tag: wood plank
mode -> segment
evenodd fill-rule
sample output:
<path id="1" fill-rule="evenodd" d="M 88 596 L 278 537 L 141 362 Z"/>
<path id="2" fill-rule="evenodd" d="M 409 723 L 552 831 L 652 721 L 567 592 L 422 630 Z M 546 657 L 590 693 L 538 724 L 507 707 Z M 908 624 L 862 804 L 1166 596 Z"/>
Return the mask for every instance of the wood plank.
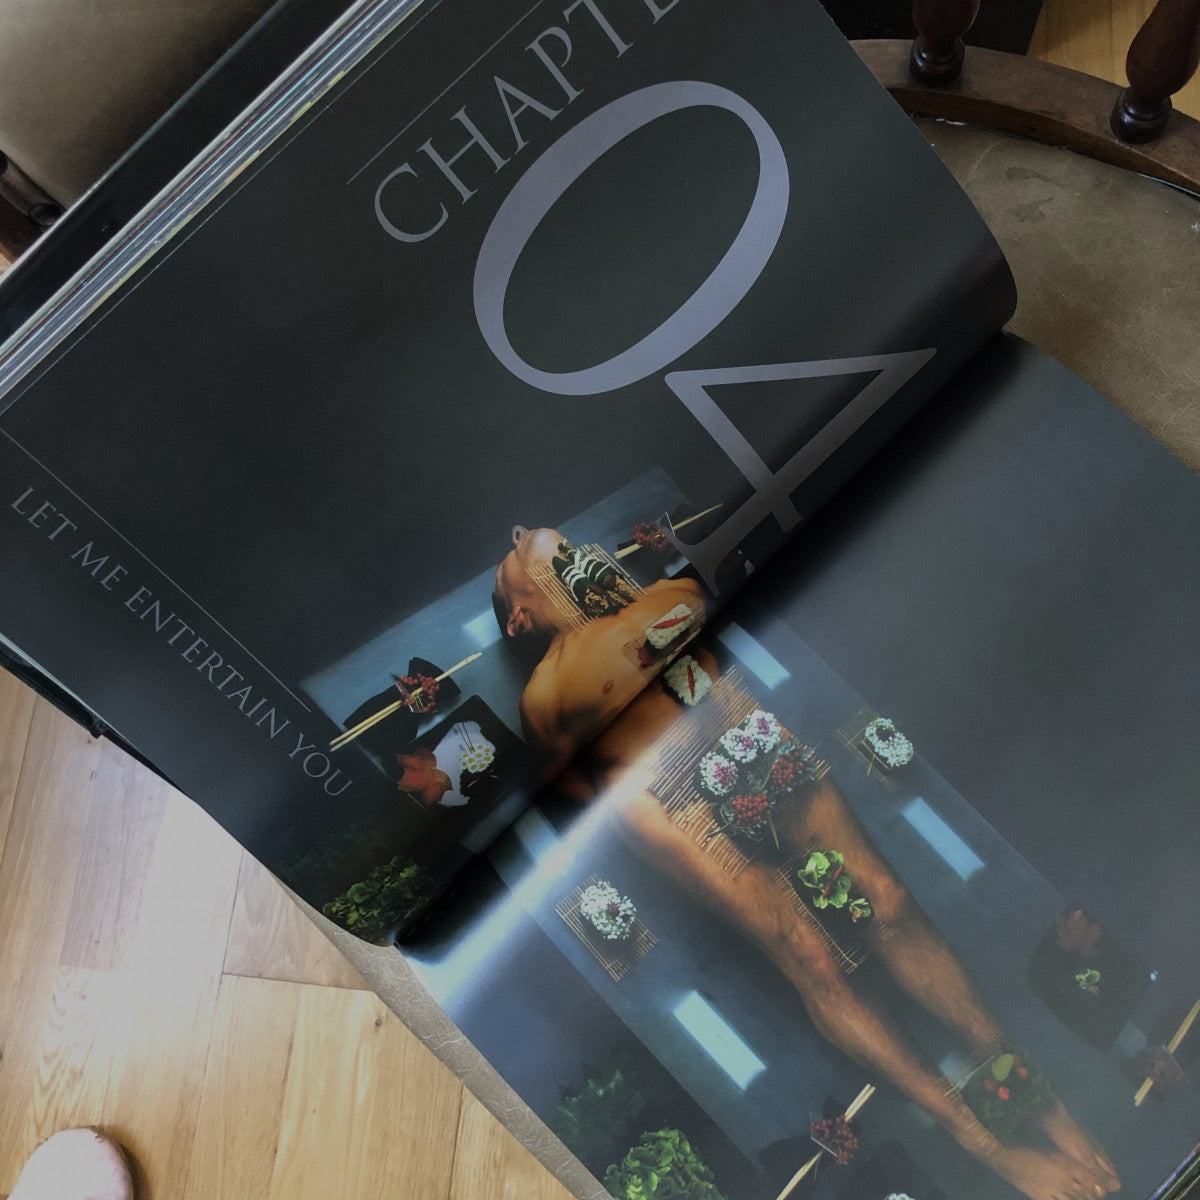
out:
<path id="1" fill-rule="evenodd" d="M 520 1144 L 472 1094 L 464 1091 L 450 1200 L 570 1200 L 571 1194 L 533 1155 Z"/>
<path id="2" fill-rule="evenodd" d="M 279 1142 L 269 1200 L 372 1200 L 381 1195 L 400 1195 L 442 1200 L 449 1194 L 462 1085 L 370 992 L 303 986 L 280 1121 Z"/>
<path id="3" fill-rule="evenodd" d="M 8 918 L 0 928 L 0 1190 L 12 1185 L 24 1159 L 38 1141 L 65 1125 L 93 1122 L 114 1130 L 139 1157 L 155 1194 L 172 1194 L 188 1165 L 241 851 L 208 817 L 105 741 L 95 741 L 40 699 L 35 708 L 0 871 L 0 909 Z M 124 853 L 113 841 L 126 786 L 158 799 L 159 817 L 149 857 L 144 839 Z M 118 964 L 119 970 L 59 961 L 64 951 L 94 963 Z M 86 921 L 88 898 L 100 905 L 102 922 Z"/>
<path id="4" fill-rule="evenodd" d="M 35 701 L 34 692 L 7 672 L 0 670 L 0 861 L 2 859 L 6 837 L 25 752 Z"/>
<path id="5" fill-rule="evenodd" d="M 230 976 L 222 981 L 186 1186 L 175 1193 L 185 1200 L 213 1200 L 218 1197 L 254 1200 L 269 1195 L 274 1166 L 289 1062 L 292 1053 L 302 989 L 298 985 Z"/>
<path id="6" fill-rule="evenodd" d="M 214 1024 L 221 966 L 236 883 L 237 853 L 225 835 L 191 803 L 174 794 L 167 805 L 155 855 L 145 874 L 141 905 L 121 955 L 126 964 L 116 971 L 68 966 L 59 969 L 40 1033 L 37 1064 L 23 1141 L 28 1145 L 67 1125 L 98 1124 L 110 1130 L 130 1149 L 144 1170 L 144 1183 L 152 1195 L 174 1194 L 188 1169 Z"/>
<path id="7" fill-rule="evenodd" d="M 275 878 L 249 854 L 243 852 L 236 900 L 224 967 L 227 974 L 363 990 L 369 987 L 361 976 L 296 905 Z"/>
<path id="8" fill-rule="evenodd" d="M 171 794 L 171 787 L 109 742 L 97 742 L 93 792 L 89 803 L 84 852 L 75 879 L 60 961 L 62 965 L 111 970 L 126 965 L 137 932 L 144 892 Z"/>
<path id="9" fill-rule="evenodd" d="M 58 960 L 71 903 L 71 882 L 83 858 L 95 747 L 88 735 L 42 700 L 36 700 L 0 863 L 0 1007 L 0 1193 L 11 1188 L 21 1165 L 38 1140 L 30 1117 L 40 1061 L 39 1041 L 49 998 L 55 993 Z"/>
<path id="10" fill-rule="evenodd" d="M 125 1142 L 145 1166 L 152 1195 L 175 1193 L 188 1168 L 205 1076 L 209 1042 L 213 1034 L 221 973 L 236 887 L 240 848 L 212 819 L 178 793 L 171 792 L 146 880 L 135 935 L 120 973 L 121 1004 L 117 1012 L 134 1014 L 126 1042 L 121 1043 L 106 1082 L 106 1121 L 121 1121 L 130 1131 Z"/>

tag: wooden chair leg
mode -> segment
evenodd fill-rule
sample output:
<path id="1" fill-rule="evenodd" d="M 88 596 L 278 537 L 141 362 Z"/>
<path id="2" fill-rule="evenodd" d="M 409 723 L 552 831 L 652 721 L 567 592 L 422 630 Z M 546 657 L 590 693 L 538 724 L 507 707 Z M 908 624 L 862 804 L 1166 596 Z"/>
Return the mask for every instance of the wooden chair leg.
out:
<path id="1" fill-rule="evenodd" d="M 1129 86 L 1122 92 L 1113 109 L 1110 124 L 1115 135 L 1127 143 L 1140 144 L 1155 140 L 1164 130 L 1172 111 L 1171 97 L 1189 81 L 1200 65 L 1200 0 L 1158 0 L 1157 4 L 1131 44 L 1126 63 Z"/>
<path id="2" fill-rule="evenodd" d="M 14 259 L 33 243 L 41 233 L 62 215 L 62 207 L 28 179 L 4 153 L 0 151 L 0 251 L 10 260 Z"/>
<path id="3" fill-rule="evenodd" d="M 963 37 L 975 20 L 980 6 L 980 0 L 913 0 L 913 21 L 918 33 L 912 45 L 909 63 L 910 74 L 916 79 L 929 86 L 944 86 L 957 80 L 961 72 L 964 56 Z"/>

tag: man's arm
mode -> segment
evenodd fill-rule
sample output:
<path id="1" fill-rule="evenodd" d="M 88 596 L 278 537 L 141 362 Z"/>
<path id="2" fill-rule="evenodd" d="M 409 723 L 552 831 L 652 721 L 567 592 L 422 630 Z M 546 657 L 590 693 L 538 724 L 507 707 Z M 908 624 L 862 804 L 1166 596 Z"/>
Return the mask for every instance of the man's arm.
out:
<path id="1" fill-rule="evenodd" d="M 543 661 L 535 671 L 523 693 L 520 710 L 523 732 L 528 743 L 546 758 L 545 776 L 549 778 L 559 773 L 588 738 L 597 732 L 601 722 L 597 706 L 586 702 L 570 672 L 560 669 L 560 662 Z"/>

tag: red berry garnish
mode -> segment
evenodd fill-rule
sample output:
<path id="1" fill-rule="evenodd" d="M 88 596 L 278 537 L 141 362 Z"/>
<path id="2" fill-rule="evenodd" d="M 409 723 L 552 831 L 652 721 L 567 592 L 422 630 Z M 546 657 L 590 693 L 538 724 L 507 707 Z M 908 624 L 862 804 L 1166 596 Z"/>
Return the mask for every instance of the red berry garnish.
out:
<path id="1" fill-rule="evenodd" d="M 737 795 L 732 802 L 735 823 L 741 828 L 752 828 L 760 824 L 765 818 L 768 808 L 768 803 L 765 794 Z"/>

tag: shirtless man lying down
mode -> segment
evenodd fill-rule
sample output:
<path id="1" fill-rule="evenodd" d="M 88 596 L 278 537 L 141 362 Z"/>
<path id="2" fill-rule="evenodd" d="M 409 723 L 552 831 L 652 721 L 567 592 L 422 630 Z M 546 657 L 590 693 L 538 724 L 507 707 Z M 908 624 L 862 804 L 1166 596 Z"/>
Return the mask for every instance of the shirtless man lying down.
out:
<path id="1" fill-rule="evenodd" d="M 1057 1100 L 1041 1123 L 1052 1150 L 1004 1146 L 986 1129 L 936 1071 L 931 1070 L 872 999 L 858 992 L 811 925 L 796 913 L 769 866 L 752 862 L 734 878 L 673 822 L 642 780 L 648 750 L 670 735 L 683 710 L 679 702 L 624 650 L 651 622 L 680 603 L 702 612 L 703 594 L 691 580 L 661 581 L 619 612 L 575 628 L 539 588 L 530 571 L 551 561 L 563 539 L 556 530 L 514 528 L 514 546 L 498 567 L 493 601 L 501 630 L 510 641 L 538 657 L 520 706 L 527 739 L 546 754 L 564 789 L 588 800 L 611 788 L 620 795 L 632 847 L 703 906 L 733 924 L 771 960 L 796 991 L 810 1019 L 827 1040 L 875 1074 L 889 1080 L 941 1124 L 968 1150 L 1031 1200 L 1093 1200 L 1119 1190 L 1120 1181 L 1110 1160 Z M 867 836 L 828 774 L 802 802 L 779 811 L 774 824 L 782 847 L 789 855 L 811 845 L 838 847 L 854 865 L 854 877 L 891 936 L 875 941 L 876 952 L 898 985 L 937 1018 L 976 1056 L 1011 1041 L 988 1009 L 956 957 Z M 694 646 L 688 651 L 715 680 L 719 667 L 709 652 Z M 590 742 L 583 770 L 570 761 L 575 751 Z"/>

